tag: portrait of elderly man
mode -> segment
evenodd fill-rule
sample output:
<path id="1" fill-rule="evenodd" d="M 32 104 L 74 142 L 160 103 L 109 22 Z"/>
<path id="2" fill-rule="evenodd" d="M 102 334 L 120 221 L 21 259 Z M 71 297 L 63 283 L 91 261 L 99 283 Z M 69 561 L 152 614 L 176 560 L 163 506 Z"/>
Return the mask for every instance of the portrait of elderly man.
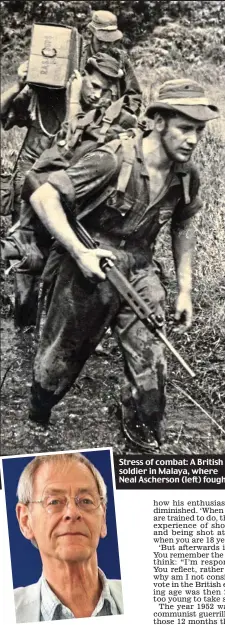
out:
<path id="1" fill-rule="evenodd" d="M 20 529 L 24 537 L 38 548 L 42 564 L 42 574 L 37 582 L 28 586 L 16 588 L 14 592 L 17 623 L 58 620 L 81 617 L 115 615 L 123 613 L 121 581 L 108 579 L 98 566 L 97 549 L 100 540 L 106 537 L 107 531 L 106 520 L 107 488 L 102 475 L 87 457 L 79 453 L 65 453 L 38 456 L 26 465 L 20 476 L 17 490 L 18 502 L 16 506 L 16 513 Z"/>

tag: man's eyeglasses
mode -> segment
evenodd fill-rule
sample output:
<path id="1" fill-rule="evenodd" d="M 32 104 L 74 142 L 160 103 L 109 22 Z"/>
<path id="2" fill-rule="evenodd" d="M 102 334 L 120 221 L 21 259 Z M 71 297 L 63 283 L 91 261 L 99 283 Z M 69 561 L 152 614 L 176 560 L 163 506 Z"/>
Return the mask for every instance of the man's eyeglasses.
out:
<path id="1" fill-rule="evenodd" d="M 27 502 L 30 503 L 40 503 L 45 510 L 50 514 L 53 514 L 58 512 L 62 512 L 65 507 L 68 506 L 70 499 L 73 499 L 77 507 L 84 512 L 91 513 L 98 509 L 103 501 L 104 501 L 104 497 L 98 496 L 78 496 L 72 497 L 61 495 L 47 495 L 42 499 L 35 501 Z"/>

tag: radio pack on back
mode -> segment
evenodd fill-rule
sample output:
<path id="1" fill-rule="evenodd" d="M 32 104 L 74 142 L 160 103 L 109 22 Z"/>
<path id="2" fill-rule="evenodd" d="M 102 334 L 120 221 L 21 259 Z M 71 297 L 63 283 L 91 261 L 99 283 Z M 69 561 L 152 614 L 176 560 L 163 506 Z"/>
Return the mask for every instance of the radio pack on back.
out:
<path id="1" fill-rule="evenodd" d="M 82 46 L 83 38 L 78 32 L 76 28 L 61 25 L 47 24 L 34 24 L 32 30 L 31 44 L 27 78 L 27 83 L 46 86 L 54 88 L 65 88 L 68 80 L 74 69 L 79 69 L 82 50 Z"/>

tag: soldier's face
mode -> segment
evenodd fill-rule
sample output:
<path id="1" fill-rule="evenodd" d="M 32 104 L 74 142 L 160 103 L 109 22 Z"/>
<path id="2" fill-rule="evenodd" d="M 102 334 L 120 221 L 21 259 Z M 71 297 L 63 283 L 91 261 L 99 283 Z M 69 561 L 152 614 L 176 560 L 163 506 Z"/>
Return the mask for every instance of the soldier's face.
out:
<path id="1" fill-rule="evenodd" d="M 93 33 L 92 42 L 92 47 L 95 53 L 99 52 L 99 51 L 103 52 L 107 52 L 107 49 L 112 46 L 112 43 L 104 41 L 100 41 Z"/>
<path id="2" fill-rule="evenodd" d="M 90 108 L 94 108 L 95 106 L 100 104 L 101 99 L 109 87 L 109 82 L 106 77 L 101 74 L 96 70 L 90 74 L 86 74 L 83 79 L 81 93 L 83 102 L 85 103 L 86 107 Z"/>
<path id="3" fill-rule="evenodd" d="M 204 129 L 206 123 L 193 120 L 183 115 L 178 115 L 168 120 L 163 119 L 164 124 L 160 131 L 161 141 L 164 150 L 171 160 L 182 163 L 189 161 L 193 152 L 196 147 Z"/>

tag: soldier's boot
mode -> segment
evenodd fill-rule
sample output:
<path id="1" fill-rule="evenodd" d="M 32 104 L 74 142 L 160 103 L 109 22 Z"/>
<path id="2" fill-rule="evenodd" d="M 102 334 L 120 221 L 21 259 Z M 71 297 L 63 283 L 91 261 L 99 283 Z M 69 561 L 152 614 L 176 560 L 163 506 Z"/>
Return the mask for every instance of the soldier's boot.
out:
<path id="1" fill-rule="evenodd" d="M 29 407 L 29 412 L 28 414 L 29 420 L 43 426 L 43 427 L 47 428 L 49 424 L 51 413 L 51 409 L 53 405 L 53 393 L 47 391 L 43 391 L 40 386 L 34 380 L 31 389 L 31 395 Z"/>
<path id="2" fill-rule="evenodd" d="M 125 435 L 131 442 L 139 448 L 146 451 L 154 451 L 157 447 L 160 448 L 163 442 L 164 424 L 162 411 L 156 410 L 152 411 L 149 415 L 144 414 L 141 407 L 131 394 L 128 394 L 125 390 L 122 394 L 121 416 L 122 420 L 122 428 Z"/>

